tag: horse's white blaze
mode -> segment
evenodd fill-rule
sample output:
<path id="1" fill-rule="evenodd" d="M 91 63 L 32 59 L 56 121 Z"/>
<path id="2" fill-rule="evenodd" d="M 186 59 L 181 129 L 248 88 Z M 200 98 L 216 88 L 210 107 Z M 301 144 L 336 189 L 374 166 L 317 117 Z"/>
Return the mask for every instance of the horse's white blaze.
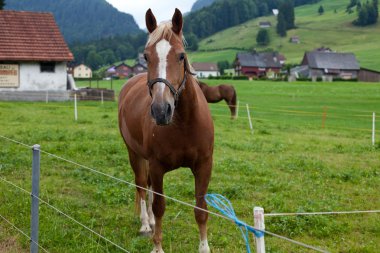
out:
<path id="1" fill-rule="evenodd" d="M 163 39 L 157 43 L 156 46 L 156 50 L 158 57 L 159 61 L 158 66 L 158 72 L 159 78 L 167 79 L 167 57 L 171 47 L 170 43 L 167 40 Z M 160 85 L 160 91 L 162 95 L 165 87 L 165 84 L 161 83 L 157 83 Z"/>

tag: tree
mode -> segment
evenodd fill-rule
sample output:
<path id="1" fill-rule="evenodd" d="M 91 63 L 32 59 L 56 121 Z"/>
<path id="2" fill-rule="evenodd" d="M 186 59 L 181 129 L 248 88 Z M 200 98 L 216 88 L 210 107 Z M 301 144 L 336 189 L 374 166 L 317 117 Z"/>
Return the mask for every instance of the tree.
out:
<path id="1" fill-rule="evenodd" d="M 286 30 L 286 22 L 284 16 L 284 14 L 280 12 L 277 17 L 277 21 L 278 20 L 276 29 L 277 33 L 278 34 L 282 37 L 285 37 L 287 33 Z"/>
<path id="2" fill-rule="evenodd" d="M 352 22 L 354 23 L 352 24 L 359 26 L 364 26 L 373 24 L 377 23 L 378 17 L 378 0 L 372 0 L 371 4 L 369 1 L 368 1 L 359 8 L 358 7 L 357 12 L 358 18 Z"/>
<path id="3" fill-rule="evenodd" d="M 286 29 L 287 30 L 295 28 L 295 19 L 294 8 L 294 4 L 292 0 L 288 0 L 283 2 L 282 2 L 279 7 L 279 14 L 282 13 L 285 21 Z"/>
<path id="4" fill-rule="evenodd" d="M 257 44 L 262 45 L 260 46 L 265 46 L 269 44 L 270 40 L 268 31 L 265 29 L 260 29 L 257 35 L 256 40 Z"/>
<path id="5" fill-rule="evenodd" d="M 347 6 L 346 8 L 346 12 L 351 13 L 352 13 L 352 8 L 356 6 L 357 6 L 358 2 L 361 2 L 357 0 L 350 0 L 350 2 Z"/>
<path id="6" fill-rule="evenodd" d="M 322 15 L 324 13 L 324 9 L 322 5 L 321 5 L 318 10 L 319 15 Z"/>
<path id="7" fill-rule="evenodd" d="M 231 65 L 230 65 L 228 61 L 221 61 L 217 62 L 217 65 L 219 70 L 222 76 L 223 75 L 225 74 L 224 71 L 224 70 L 230 68 Z"/>
<path id="8" fill-rule="evenodd" d="M 186 50 L 187 49 L 191 50 L 189 51 L 194 51 L 198 50 L 198 39 L 196 35 L 192 33 L 190 33 L 186 35 L 185 36 L 187 44 Z"/>
<path id="9" fill-rule="evenodd" d="M 5 5 L 5 0 L 0 0 L 0 10 L 4 10 L 3 9 Z"/>
<path id="10" fill-rule="evenodd" d="M 365 6 L 363 6 L 358 13 L 357 25 L 361 26 L 365 26 L 367 24 L 368 18 L 368 14 L 367 7 Z"/>

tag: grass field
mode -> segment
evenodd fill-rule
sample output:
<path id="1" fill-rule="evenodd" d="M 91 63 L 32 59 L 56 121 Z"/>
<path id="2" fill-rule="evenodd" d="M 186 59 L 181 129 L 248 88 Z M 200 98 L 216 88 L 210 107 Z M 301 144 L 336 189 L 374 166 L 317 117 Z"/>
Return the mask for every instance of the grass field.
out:
<path id="1" fill-rule="evenodd" d="M 376 132 L 376 146 L 371 145 L 372 112 L 380 113 L 380 84 L 353 83 L 267 82 L 233 81 L 240 101 L 239 118 L 231 122 L 226 105 L 222 103 L 210 105 L 215 125 L 215 144 L 213 173 L 208 192 L 222 194 L 231 200 L 238 217 L 253 225 L 253 206 L 263 206 L 266 213 L 291 212 L 369 210 L 380 209 L 380 130 Z M 0 102 L 0 134 L 30 145 L 37 143 L 41 145 L 41 149 L 128 181 L 134 181 L 128 161 L 127 151 L 117 129 L 117 102 L 90 102 L 78 101 L 78 121 L 74 121 L 73 102 L 50 103 Z M 150 239 L 138 236 L 139 220 L 134 214 L 134 189 L 42 153 L 41 162 L 41 198 L 123 247 L 131 252 L 150 252 L 152 246 Z M 334 252 L 377 252 L 380 247 L 380 214 L 361 214 L 357 215 L 286 217 L 266 218 L 266 230 Z M 40 244 L 50 252 L 122 252 L 41 203 L 40 212 Z M 198 233 L 192 210 L 168 200 L 164 221 L 164 252 L 196 252 L 198 245 Z M 31 187 L 31 150 L 0 138 L 0 176 L 29 191 Z M 0 213 L 29 235 L 30 196 L 0 181 Z M 209 242 L 213 252 L 245 252 L 245 246 L 240 232 L 234 224 L 216 217 L 209 217 Z M 193 178 L 190 170 L 184 168 L 169 173 L 165 176 L 164 191 L 167 195 L 193 204 Z M 28 240 L 0 219 L 0 252 L 28 252 Z M 266 240 L 267 252 L 313 252 L 267 235 Z M 252 135 L 247 119 L 246 104 L 250 106 L 254 130 Z M 113 82 L 115 90 L 119 91 L 123 81 Z M 321 128 L 324 110 L 326 114 L 325 128 Z M 100 86 L 108 87 L 109 82 L 99 82 Z M 212 85 L 221 81 L 206 81 Z M 77 86 L 88 86 L 85 82 Z"/>
<path id="2" fill-rule="evenodd" d="M 243 48 L 247 50 L 255 48 L 260 51 L 270 48 L 279 51 L 285 55 L 288 63 L 300 64 L 305 51 L 309 51 L 322 46 L 328 47 L 339 52 L 354 52 L 362 67 L 378 70 L 380 70 L 380 53 L 378 40 L 380 42 L 380 24 L 366 27 L 355 27 L 351 23 L 356 17 L 356 13 L 348 14 L 344 11 L 349 1 L 345 0 L 323 0 L 316 4 L 302 6 L 295 9 L 297 29 L 289 30 L 286 38 L 279 38 L 275 32 L 277 22 L 275 16 L 263 17 L 252 20 L 238 26 L 230 28 L 209 37 L 201 41 L 199 46 L 200 52 L 193 53 L 191 56 L 193 61 L 216 61 L 227 60 L 231 62 L 235 59 L 237 50 L 227 49 L 230 48 Z M 267 47 L 261 47 L 256 44 L 256 36 L 259 30 L 258 23 L 263 20 L 272 22 L 272 28 L 269 29 L 271 42 Z M 289 43 L 289 38 L 294 35 L 300 36 L 301 44 L 296 44 Z M 319 15 L 317 11 L 320 5 L 323 5 L 325 12 L 323 15 Z"/>

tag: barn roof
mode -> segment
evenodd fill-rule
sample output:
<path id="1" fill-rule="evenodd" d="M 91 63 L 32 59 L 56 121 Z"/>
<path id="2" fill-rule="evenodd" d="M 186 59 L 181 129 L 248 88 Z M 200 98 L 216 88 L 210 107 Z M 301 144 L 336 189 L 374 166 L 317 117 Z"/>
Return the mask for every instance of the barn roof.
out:
<path id="1" fill-rule="evenodd" d="M 249 67 L 270 68 L 280 68 L 282 67 L 280 61 L 279 55 L 277 53 L 267 52 L 242 52 L 237 54 L 237 60 L 240 64 L 240 66 Z"/>
<path id="2" fill-rule="evenodd" d="M 70 61 L 74 59 L 73 55 L 69 49 L 62 36 L 52 14 L 48 13 L 17 11 L 0 11 L 0 60 L 7 61 Z"/>
<path id="3" fill-rule="evenodd" d="M 218 71 L 218 67 L 217 64 L 213 63 L 201 62 L 193 62 L 191 65 L 195 71 Z"/>
<path id="4" fill-rule="evenodd" d="M 313 68 L 322 69 L 328 69 L 349 70 L 359 70 L 360 68 L 356 58 L 353 53 L 346 53 L 324 52 L 319 52 L 316 51 L 312 52 L 306 52 L 304 57 L 306 57 L 309 67 Z"/>

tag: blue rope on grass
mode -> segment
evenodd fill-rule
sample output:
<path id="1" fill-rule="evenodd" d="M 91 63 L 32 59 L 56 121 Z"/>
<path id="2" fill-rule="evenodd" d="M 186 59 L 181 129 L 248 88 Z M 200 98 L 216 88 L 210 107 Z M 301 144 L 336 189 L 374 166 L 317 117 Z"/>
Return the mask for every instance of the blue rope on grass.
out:
<path id="1" fill-rule="evenodd" d="M 219 211 L 225 216 L 233 220 L 238 226 L 241 231 L 246 244 L 246 248 L 248 253 L 250 253 L 251 252 L 249 244 L 249 233 L 247 232 L 251 232 L 258 238 L 263 237 L 264 233 L 248 225 L 244 222 L 238 219 L 236 215 L 233 207 L 231 203 L 228 199 L 223 196 L 219 194 L 206 194 L 205 197 L 207 204 L 213 207 Z"/>

